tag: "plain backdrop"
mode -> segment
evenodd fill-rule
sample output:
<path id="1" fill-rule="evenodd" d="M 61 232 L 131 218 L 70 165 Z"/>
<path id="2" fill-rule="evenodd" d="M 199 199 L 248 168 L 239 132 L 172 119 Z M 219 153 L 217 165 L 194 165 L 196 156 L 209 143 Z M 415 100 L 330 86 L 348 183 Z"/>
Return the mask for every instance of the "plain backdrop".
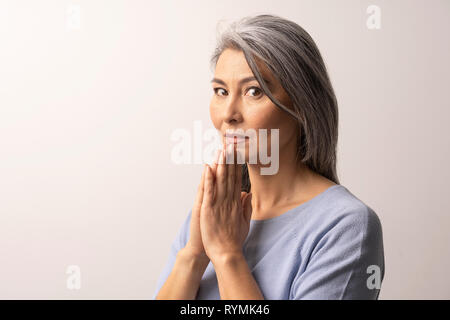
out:
<path id="1" fill-rule="evenodd" d="M 211 94 L 209 59 L 215 44 L 216 25 L 220 21 L 231 21 L 248 15 L 272 13 L 294 21 L 310 33 L 323 55 L 339 102 L 339 133 L 338 174 L 342 185 L 376 211 L 382 221 L 386 268 L 380 299 L 450 299 L 450 187 L 450 125 L 449 83 L 450 77 L 450 2 L 446 0 L 422 1 L 349 1 L 265 1 L 121 1 L 1 0 L 0 10 L 0 299 L 150 299 L 174 238 L 193 203 L 202 168 L 198 163 L 176 165 L 170 158 L 174 143 L 170 138 L 175 130 L 184 129 L 193 134 L 195 122 L 199 120 L 205 130 L 213 127 L 208 114 Z M 381 9 L 381 29 L 368 29 L 366 22 L 370 15 L 366 10 L 372 4 Z M 73 265 L 78 266 L 81 277 L 81 289 L 69 289 L 67 269 Z"/>

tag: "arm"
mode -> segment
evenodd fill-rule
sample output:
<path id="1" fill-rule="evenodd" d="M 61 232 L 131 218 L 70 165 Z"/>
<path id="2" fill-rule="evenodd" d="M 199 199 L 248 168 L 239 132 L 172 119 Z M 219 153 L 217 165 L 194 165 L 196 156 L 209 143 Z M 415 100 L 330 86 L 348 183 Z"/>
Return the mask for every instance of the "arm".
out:
<path id="1" fill-rule="evenodd" d="M 200 281 L 209 262 L 209 259 L 205 259 L 192 254 L 187 248 L 183 248 L 177 253 L 175 262 L 172 270 L 164 284 L 161 288 L 155 299 L 158 300 L 195 300 Z"/>
<path id="2" fill-rule="evenodd" d="M 210 260 L 204 251 L 201 238 L 199 218 L 200 214 L 200 208 L 203 196 L 204 176 L 204 171 L 203 171 L 193 208 L 189 213 L 172 246 L 168 263 L 161 276 L 161 282 L 165 279 L 157 295 L 153 299 L 195 299 L 199 286 L 200 281 Z"/>
<path id="3" fill-rule="evenodd" d="M 231 299 L 236 300 L 264 300 L 263 294 L 261 293 L 260 289 L 255 280 L 242 253 L 225 255 L 216 260 L 212 261 L 217 276 L 220 294 L 222 300 L 227 300 Z"/>

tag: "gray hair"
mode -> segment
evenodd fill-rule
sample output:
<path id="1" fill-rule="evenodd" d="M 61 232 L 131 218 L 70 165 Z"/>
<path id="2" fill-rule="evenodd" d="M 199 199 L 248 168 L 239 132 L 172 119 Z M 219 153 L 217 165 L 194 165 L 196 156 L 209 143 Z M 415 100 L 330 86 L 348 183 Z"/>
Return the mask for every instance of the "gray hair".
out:
<path id="1" fill-rule="evenodd" d="M 275 105 L 295 118 L 299 126 L 296 158 L 316 172 L 338 184 L 339 182 L 336 171 L 336 154 L 338 134 L 338 110 L 337 101 L 322 57 L 315 43 L 309 34 L 301 27 L 293 22 L 274 15 L 263 14 L 251 17 L 246 17 L 234 22 L 224 31 L 218 34 L 217 46 L 211 58 L 211 66 L 214 70 L 220 55 L 227 48 L 241 50 L 244 54 L 248 64 L 264 92 Z M 262 77 L 253 57 L 260 59 L 280 82 L 292 101 L 293 110 L 280 103 L 271 93 Z M 246 164 L 243 171 L 243 190 L 249 192 L 251 187 Z"/>

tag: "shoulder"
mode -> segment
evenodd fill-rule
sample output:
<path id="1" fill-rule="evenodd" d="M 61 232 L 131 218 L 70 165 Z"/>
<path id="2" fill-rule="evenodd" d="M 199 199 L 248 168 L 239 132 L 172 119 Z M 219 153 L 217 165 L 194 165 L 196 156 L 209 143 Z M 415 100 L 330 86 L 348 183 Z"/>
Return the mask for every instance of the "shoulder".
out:
<path id="1" fill-rule="evenodd" d="M 302 222 L 308 225 L 307 230 L 297 239 L 302 243 L 303 263 L 293 286 L 292 297 L 296 299 L 309 297 L 323 299 L 323 297 L 364 299 L 377 297 L 379 291 L 369 290 L 366 284 L 371 268 L 378 267 L 381 282 L 384 277 L 384 259 L 382 229 L 380 219 L 373 209 L 355 196 L 346 187 L 340 186 L 334 188 L 325 194 L 307 213 L 306 218 Z"/>
<path id="2" fill-rule="evenodd" d="M 345 187 L 341 185 L 333 187 L 321 198 L 319 202 L 308 211 L 306 217 L 302 222 L 304 225 L 299 227 L 304 230 L 298 240 L 302 242 L 307 242 L 311 245 L 308 249 L 312 250 L 311 254 L 319 252 L 324 252 L 325 248 L 329 248 L 333 251 L 340 250 L 346 251 L 351 250 L 360 251 L 366 248 L 370 250 L 383 251 L 382 228 L 381 222 L 377 214 L 373 209 L 358 198 Z"/>
<path id="3" fill-rule="evenodd" d="M 369 206 L 357 197 L 344 186 L 342 185 L 335 185 L 330 192 L 326 193 L 322 200 L 311 214 L 311 219 L 318 223 L 323 227 L 330 228 L 338 228 L 369 229 L 377 229 L 381 228 L 381 222 L 376 212 Z"/>

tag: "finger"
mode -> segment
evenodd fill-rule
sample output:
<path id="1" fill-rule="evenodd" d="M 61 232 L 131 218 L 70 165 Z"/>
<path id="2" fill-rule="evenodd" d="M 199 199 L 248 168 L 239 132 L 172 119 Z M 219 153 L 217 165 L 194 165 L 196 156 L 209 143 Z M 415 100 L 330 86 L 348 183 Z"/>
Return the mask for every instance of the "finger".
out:
<path id="1" fill-rule="evenodd" d="M 211 170 L 211 168 L 207 165 L 206 164 L 206 169 L 204 187 L 204 193 L 203 198 L 202 207 L 207 208 L 212 206 L 213 200 L 213 176 Z"/>
<path id="2" fill-rule="evenodd" d="M 245 198 L 247 194 L 247 192 L 243 191 L 242 191 L 240 195 L 240 199 L 241 207 L 243 211 L 244 213 L 245 211 Z"/>
<path id="3" fill-rule="evenodd" d="M 204 186 L 204 181 L 206 169 L 206 166 L 204 166 L 203 169 L 200 182 L 198 186 L 197 191 L 195 202 L 195 205 L 197 208 L 201 206 L 203 198 Z"/>
<path id="4" fill-rule="evenodd" d="M 216 163 L 221 164 L 225 163 L 223 161 L 224 158 L 222 157 L 222 153 L 225 149 L 225 145 L 226 146 L 224 143 L 220 149 L 219 153 L 218 162 Z"/>
<path id="5" fill-rule="evenodd" d="M 217 173 L 217 169 L 220 157 L 221 151 L 220 147 L 219 149 L 216 150 L 215 158 L 211 166 L 210 166 L 213 176 L 213 180 L 215 183 Z M 216 191 L 214 187 L 213 189 L 213 193 L 217 192 Z M 215 195 L 214 193 L 213 199 L 215 199 Z"/>
<path id="6" fill-rule="evenodd" d="M 247 222 L 248 222 L 251 220 L 252 212 L 252 206 L 251 202 L 252 198 L 252 193 L 250 193 L 246 195 L 245 199 L 244 212 L 244 216 Z"/>
<path id="7" fill-rule="evenodd" d="M 235 186 L 236 170 L 235 152 L 234 148 L 235 144 L 228 144 L 227 149 L 227 157 L 229 158 L 227 162 L 227 198 L 232 199 L 234 199 L 235 195 L 235 189 L 234 191 Z"/>
<path id="8" fill-rule="evenodd" d="M 216 179 L 215 187 L 216 189 L 216 203 L 221 203 L 225 197 L 226 191 L 226 176 L 227 170 L 225 160 L 225 148 L 221 149 L 221 154 L 219 159 L 219 163 L 217 168 Z"/>
<path id="9" fill-rule="evenodd" d="M 220 155 L 221 149 L 217 149 L 215 155 L 214 160 L 211 166 L 212 171 L 215 177 L 216 173 L 218 164 Z"/>
<path id="10" fill-rule="evenodd" d="M 243 165 L 239 163 L 237 163 L 236 166 L 236 172 L 235 185 L 234 192 L 235 192 L 234 196 L 236 200 L 239 200 L 241 194 L 242 182 L 242 177 Z"/>

